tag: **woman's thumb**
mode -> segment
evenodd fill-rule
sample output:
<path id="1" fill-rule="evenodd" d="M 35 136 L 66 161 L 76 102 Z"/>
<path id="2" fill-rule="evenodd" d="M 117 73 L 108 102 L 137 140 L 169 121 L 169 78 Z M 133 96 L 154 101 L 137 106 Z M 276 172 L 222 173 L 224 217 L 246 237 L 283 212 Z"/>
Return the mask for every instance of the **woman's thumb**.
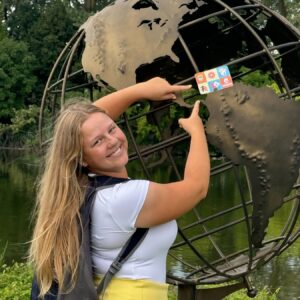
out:
<path id="1" fill-rule="evenodd" d="M 198 115 L 199 114 L 200 100 L 197 100 L 194 104 L 194 106 L 191 114 L 194 115 Z"/>
<path id="2" fill-rule="evenodd" d="M 183 118 L 179 118 L 181 119 L 178 119 L 178 123 L 180 128 L 183 128 L 182 124 L 183 120 Z"/>

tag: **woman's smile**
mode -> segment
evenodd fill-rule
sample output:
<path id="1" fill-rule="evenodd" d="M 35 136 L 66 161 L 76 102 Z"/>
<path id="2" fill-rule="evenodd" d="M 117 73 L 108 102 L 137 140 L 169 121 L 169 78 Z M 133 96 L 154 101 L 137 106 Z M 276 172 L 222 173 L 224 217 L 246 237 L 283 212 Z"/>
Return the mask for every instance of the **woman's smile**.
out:
<path id="1" fill-rule="evenodd" d="M 111 152 L 111 154 L 108 154 L 107 157 L 116 157 L 120 155 L 121 150 L 121 146 L 118 146 L 116 149 Z"/>

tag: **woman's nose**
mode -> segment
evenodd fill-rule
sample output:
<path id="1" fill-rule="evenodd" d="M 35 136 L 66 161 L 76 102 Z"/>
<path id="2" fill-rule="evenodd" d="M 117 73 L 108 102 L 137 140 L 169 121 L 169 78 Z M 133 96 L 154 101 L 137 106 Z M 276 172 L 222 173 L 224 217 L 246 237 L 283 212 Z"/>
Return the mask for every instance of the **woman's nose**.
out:
<path id="1" fill-rule="evenodd" d="M 113 135 L 108 135 L 107 138 L 107 143 L 108 147 L 112 147 L 115 146 L 118 141 L 118 139 Z"/>

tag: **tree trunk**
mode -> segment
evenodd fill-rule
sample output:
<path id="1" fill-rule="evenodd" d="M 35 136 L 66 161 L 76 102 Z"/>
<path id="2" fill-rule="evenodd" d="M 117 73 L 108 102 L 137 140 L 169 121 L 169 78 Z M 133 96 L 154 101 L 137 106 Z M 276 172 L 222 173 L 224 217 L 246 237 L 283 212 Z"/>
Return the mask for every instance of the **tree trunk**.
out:
<path id="1" fill-rule="evenodd" d="M 286 4 L 284 0 L 279 0 L 278 5 L 279 13 L 286 18 L 287 16 L 287 11 Z"/>
<path id="2" fill-rule="evenodd" d="M 1 6 L 2 12 L 3 15 L 1 16 L 6 23 L 7 19 L 7 14 L 8 10 L 7 9 L 7 5 L 5 0 L 1 1 L 0 4 L 2 1 L 2 8 Z"/>
<path id="3" fill-rule="evenodd" d="M 85 0 L 84 3 L 84 8 L 87 12 L 91 12 L 95 11 L 96 4 L 96 0 Z"/>

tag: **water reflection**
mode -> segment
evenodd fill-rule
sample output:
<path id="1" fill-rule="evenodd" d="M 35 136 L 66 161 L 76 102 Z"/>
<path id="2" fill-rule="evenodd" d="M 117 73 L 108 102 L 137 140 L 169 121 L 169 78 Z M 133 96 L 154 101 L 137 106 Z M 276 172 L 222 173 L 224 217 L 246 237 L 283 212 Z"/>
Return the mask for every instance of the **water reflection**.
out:
<path id="1" fill-rule="evenodd" d="M 34 202 L 34 190 L 35 180 L 38 168 L 38 163 L 36 158 L 28 153 L 18 152 L 1 152 L 0 155 L 1 162 L 0 167 L 0 223 L 0 251 L 6 247 L 5 258 L 7 262 L 11 262 L 13 260 L 21 260 L 26 254 L 27 246 L 26 242 L 30 239 L 30 222 L 32 209 Z"/>
<path id="2" fill-rule="evenodd" d="M 300 288 L 299 284 L 300 276 L 300 242 L 299 240 L 295 243 L 281 255 L 275 259 L 271 261 L 266 265 L 259 270 L 253 273 L 252 277 L 255 285 L 259 289 L 260 289 L 267 285 L 274 291 L 278 288 L 280 288 L 280 291 L 278 295 L 278 300 L 295 300 L 300 299 Z"/>

